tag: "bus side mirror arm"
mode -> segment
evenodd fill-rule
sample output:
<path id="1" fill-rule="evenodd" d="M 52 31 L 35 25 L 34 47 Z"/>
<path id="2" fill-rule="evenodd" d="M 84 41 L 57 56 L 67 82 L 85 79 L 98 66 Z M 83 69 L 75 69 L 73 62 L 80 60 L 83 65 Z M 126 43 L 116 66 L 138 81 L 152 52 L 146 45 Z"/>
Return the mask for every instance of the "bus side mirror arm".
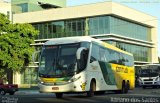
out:
<path id="1" fill-rule="evenodd" d="M 87 48 L 83 47 L 81 47 L 77 50 L 76 54 L 77 64 L 77 68 L 78 72 L 79 72 L 85 68 L 87 63 L 86 64 L 87 60 L 83 59 L 85 58 L 83 54 L 85 50 L 86 52 Z"/>
<path id="2" fill-rule="evenodd" d="M 87 48 L 83 47 L 81 47 L 77 50 L 76 55 L 77 60 L 81 59 L 81 53 L 83 50 L 87 50 Z"/>

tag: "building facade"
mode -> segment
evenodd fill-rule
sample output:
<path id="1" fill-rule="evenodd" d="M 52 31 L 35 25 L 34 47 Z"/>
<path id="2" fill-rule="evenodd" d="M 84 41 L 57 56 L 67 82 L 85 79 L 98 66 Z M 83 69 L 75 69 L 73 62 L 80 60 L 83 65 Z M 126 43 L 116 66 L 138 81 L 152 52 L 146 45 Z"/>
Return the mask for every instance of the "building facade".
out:
<path id="1" fill-rule="evenodd" d="M 41 47 L 43 42 L 47 41 L 48 39 L 55 38 L 73 36 L 82 36 L 86 35 L 94 37 L 114 45 L 123 50 L 133 53 L 135 61 L 136 68 L 144 64 L 151 63 L 158 63 L 157 37 L 158 39 L 157 32 L 157 18 L 152 16 L 122 5 L 112 2 L 101 2 L 103 3 L 98 3 L 85 5 L 77 6 L 62 8 L 52 9 L 41 11 L 32 12 L 17 14 L 14 15 L 13 18 L 14 23 L 31 23 L 36 29 L 40 31 L 38 36 L 36 40 L 35 39 L 36 44 L 31 44 L 36 46 L 38 51 Z M 37 69 L 33 68 L 35 66 L 30 66 L 32 71 L 31 72 L 35 75 Z M 23 78 L 23 83 L 28 83 L 24 80 L 26 79 L 25 73 L 21 76 L 25 78 Z"/>
<path id="2" fill-rule="evenodd" d="M 12 8 L 12 12 L 15 13 L 17 13 L 30 12 L 37 11 L 47 9 L 53 8 L 57 8 L 66 7 L 66 0 L 11 0 Z"/>
<path id="3" fill-rule="evenodd" d="M 8 16 L 8 17 L 11 21 L 12 17 L 11 8 L 11 4 L 2 0 L 0 0 L 0 13 L 2 13 Z"/>

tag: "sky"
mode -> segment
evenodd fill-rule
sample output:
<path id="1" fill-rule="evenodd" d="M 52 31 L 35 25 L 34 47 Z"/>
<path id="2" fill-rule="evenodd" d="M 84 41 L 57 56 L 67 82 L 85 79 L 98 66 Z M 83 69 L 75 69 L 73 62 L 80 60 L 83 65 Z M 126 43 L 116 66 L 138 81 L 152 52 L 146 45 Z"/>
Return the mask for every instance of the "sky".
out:
<path id="1" fill-rule="evenodd" d="M 125 5 L 131 8 L 133 8 L 137 10 L 141 11 L 150 15 L 157 17 L 158 21 L 158 55 L 160 58 L 160 0 L 111 0 L 118 3 L 119 3 L 123 5 Z M 110 0 L 67 0 L 67 6 L 73 6 L 87 4 L 92 3 L 103 2 L 108 1 L 112 1 Z"/>

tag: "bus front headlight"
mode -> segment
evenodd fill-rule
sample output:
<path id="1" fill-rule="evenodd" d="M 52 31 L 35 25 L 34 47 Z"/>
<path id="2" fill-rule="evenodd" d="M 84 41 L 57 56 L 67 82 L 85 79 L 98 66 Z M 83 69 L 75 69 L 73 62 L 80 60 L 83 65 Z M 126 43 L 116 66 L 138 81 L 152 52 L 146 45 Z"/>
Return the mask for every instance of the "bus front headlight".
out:
<path id="1" fill-rule="evenodd" d="M 39 84 L 44 84 L 44 82 L 42 81 L 38 81 Z"/>
<path id="2" fill-rule="evenodd" d="M 155 81 L 159 81 L 159 77 L 158 76 L 155 80 Z"/>

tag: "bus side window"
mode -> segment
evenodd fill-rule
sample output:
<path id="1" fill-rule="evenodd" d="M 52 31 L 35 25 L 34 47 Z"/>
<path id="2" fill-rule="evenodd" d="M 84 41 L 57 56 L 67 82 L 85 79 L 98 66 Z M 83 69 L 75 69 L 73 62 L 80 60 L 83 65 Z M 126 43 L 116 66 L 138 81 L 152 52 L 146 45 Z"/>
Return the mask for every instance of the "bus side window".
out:
<path id="1" fill-rule="evenodd" d="M 104 48 L 100 48 L 99 50 L 100 56 L 100 60 L 104 62 L 106 62 L 106 61 L 105 49 Z"/>
<path id="2" fill-rule="evenodd" d="M 122 53 L 118 53 L 118 64 L 123 65 L 123 54 Z"/>
<path id="3" fill-rule="evenodd" d="M 119 56 L 117 52 L 112 50 L 111 51 L 110 53 L 111 59 L 109 62 L 111 63 L 118 64 Z"/>
<path id="4" fill-rule="evenodd" d="M 105 51 L 106 62 L 109 62 L 111 57 L 110 56 L 110 51 L 111 50 L 107 49 Z"/>
<path id="5" fill-rule="evenodd" d="M 124 54 L 125 61 L 124 62 L 125 66 L 129 66 L 129 63 L 128 56 Z"/>
<path id="6" fill-rule="evenodd" d="M 134 65 L 134 61 L 132 56 L 126 55 L 124 53 L 124 57 L 125 59 L 124 64 L 127 66 L 133 66 Z"/>
<path id="7" fill-rule="evenodd" d="M 98 45 L 97 45 L 93 43 L 92 43 L 91 56 L 90 63 L 94 61 L 99 60 L 99 49 Z"/>

